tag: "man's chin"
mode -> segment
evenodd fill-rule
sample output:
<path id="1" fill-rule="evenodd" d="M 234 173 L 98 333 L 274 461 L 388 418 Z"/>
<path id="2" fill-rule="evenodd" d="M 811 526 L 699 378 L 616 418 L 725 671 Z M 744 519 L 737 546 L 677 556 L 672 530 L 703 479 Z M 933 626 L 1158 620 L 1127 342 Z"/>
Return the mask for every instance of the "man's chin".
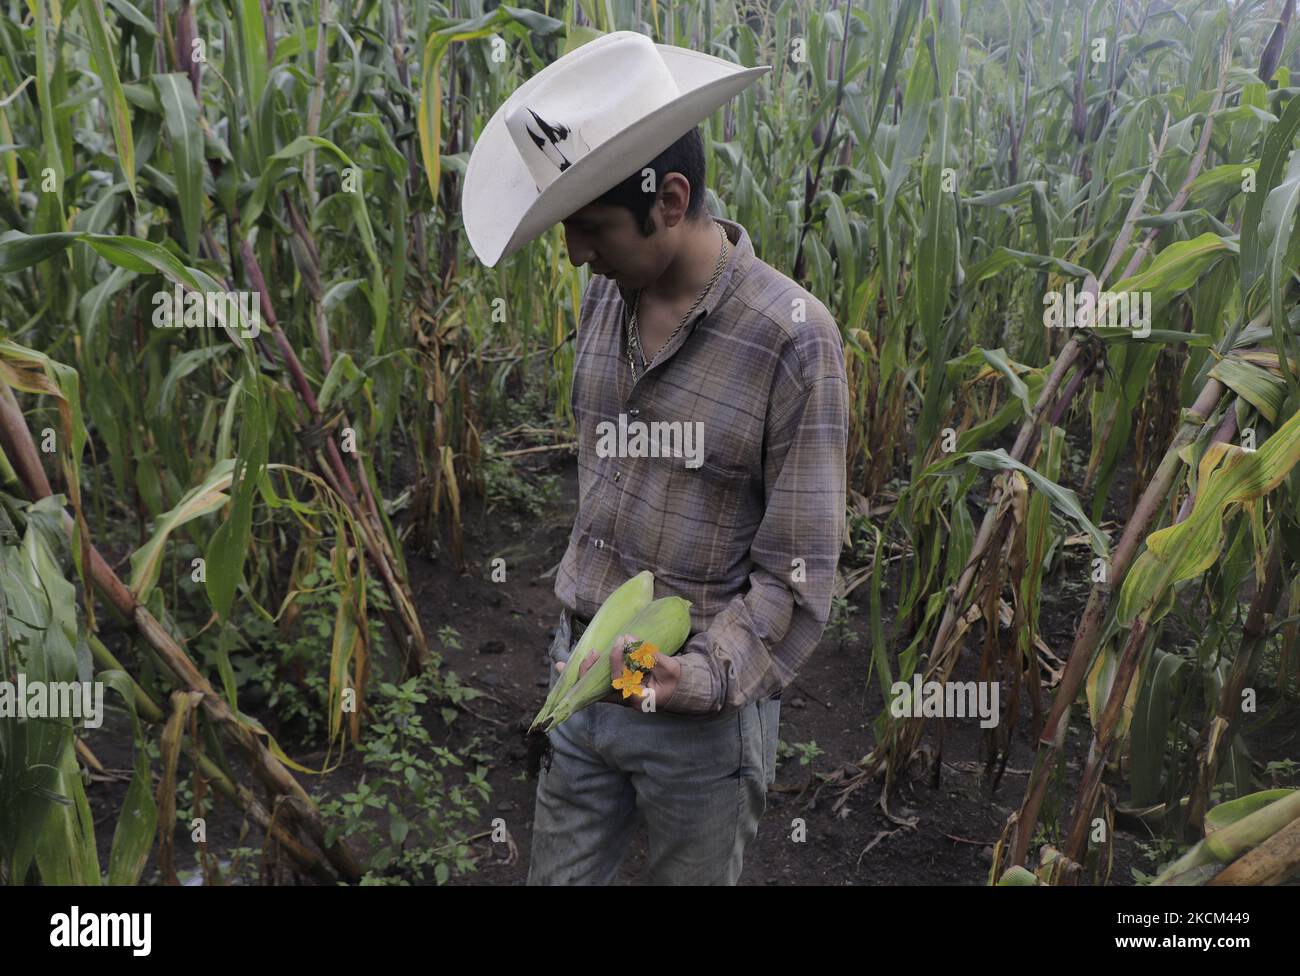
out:
<path id="1" fill-rule="evenodd" d="M 620 271 L 607 270 L 599 272 L 592 271 L 592 273 L 611 280 L 622 290 L 626 292 L 638 290 L 645 286 L 643 281 L 636 276 Z"/>

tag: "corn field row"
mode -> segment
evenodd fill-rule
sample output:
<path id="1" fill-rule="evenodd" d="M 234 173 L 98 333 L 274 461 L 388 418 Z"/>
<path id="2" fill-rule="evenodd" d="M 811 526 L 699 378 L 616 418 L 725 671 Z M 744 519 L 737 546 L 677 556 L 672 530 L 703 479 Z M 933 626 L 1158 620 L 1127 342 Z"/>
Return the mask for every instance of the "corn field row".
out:
<path id="1" fill-rule="evenodd" d="M 357 882 L 367 871 L 347 834 L 293 773 L 307 773 L 239 703 L 250 620 L 286 632 L 325 576 L 333 589 L 318 670 L 328 767 L 365 735 L 377 676 L 417 676 L 440 659 L 412 593 L 407 555 L 438 558 L 472 573 L 461 535 L 463 512 L 503 462 L 500 431 L 514 402 L 537 404 L 557 444 L 574 440 L 569 401 L 576 319 L 588 272 L 568 263 L 559 228 L 491 271 L 472 260 L 459 218 L 460 179 L 478 131 L 519 81 L 599 32 L 627 29 L 773 71 L 703 126 L 712 209 L 746 226 L 761 257 L 821 297 L 841 327 L 852 397 L 849 446 L 851 548 L 841 557 L 842 597 L 864 586 L 869 640 L 861 671 L 889 703 L 896 682 L 952 680 L 967 648 L 982 681 L 1000 681 L 1007 718 L 985 736 L 986 775 L 998 784 L 1016 733 L 1035 744 L 1034 768 L 997 845 L 990 883 L 1104 882 L 1117 817 L 1192 844 L 1157 883 L 1274 883 L 1300 870 L 1300 791 L 1260 793 L 1241 732 L 1262 682 L 1274 714 L 1294 710 L 1300 686 L 1300 323 L 1300 153 L 1300 35 L 1291 0 L 961 0 L 568 1 L 518 7 L 388 0 L 2 0 L 0 77 L 0 679 L 103 680 L 134 729 L 134 766 L 103 877 L 82 776 L 94 753 L 74 722 L 0 720 L 0 876 L 11 882 L 136 884 L 151 854 L 173 881 L 177 779 L 196 769 L 311 878 Z M 873 749 L 826 779 L 839 804 L 869 788 L 886 808 L 936 723 L 873 713 Z M 1047 647 L 1038 628 L 1043 603 L 1067 581 L 1087 592 L 1071 646 Z M 1061 757 L 1072 713 L 1085 715 L 1090 744 L 1083 768 L 1067 782 Z M 249 296 L 216 309 L 221 328 L 185 327 L 186 294 Z M 1096 310 L 1097 328 L 1048 328 L 1060 296 Z"/>

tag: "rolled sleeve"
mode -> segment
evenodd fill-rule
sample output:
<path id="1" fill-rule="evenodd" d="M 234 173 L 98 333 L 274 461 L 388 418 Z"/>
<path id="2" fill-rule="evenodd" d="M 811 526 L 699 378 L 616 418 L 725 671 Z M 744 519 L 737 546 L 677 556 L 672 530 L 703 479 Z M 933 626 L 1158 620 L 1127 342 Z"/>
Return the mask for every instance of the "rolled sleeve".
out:
<path id="1" fill-rule="evenodd" d="M 671 698 L 665 706 L 665 711 L 693 714 L 702 714 L 718 710 L 714 705 L 718 699 L 711 667 L 705 654 L 692 649 L 693 640 L 677 658 L 681 668 L 679 680 Z"/>

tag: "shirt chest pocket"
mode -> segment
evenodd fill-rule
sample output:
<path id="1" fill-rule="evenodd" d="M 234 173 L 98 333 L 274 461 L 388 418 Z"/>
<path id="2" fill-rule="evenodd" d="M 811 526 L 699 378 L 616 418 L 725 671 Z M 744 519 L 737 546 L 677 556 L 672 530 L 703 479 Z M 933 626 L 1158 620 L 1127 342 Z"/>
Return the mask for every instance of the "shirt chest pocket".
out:
<path id="1" fill-rule="evenodd" d="M 669 458 L 663 505 L 666 513 L 654 557 L 656 574 L 693 583 L 722 581 L 745 558 L 760 517 L 755 502 L 760 497 L 758 477 L 760 472 L 757 449 L 747 448 L 738 430 L 705 442 L 703 451 L 687 458 Z"/>

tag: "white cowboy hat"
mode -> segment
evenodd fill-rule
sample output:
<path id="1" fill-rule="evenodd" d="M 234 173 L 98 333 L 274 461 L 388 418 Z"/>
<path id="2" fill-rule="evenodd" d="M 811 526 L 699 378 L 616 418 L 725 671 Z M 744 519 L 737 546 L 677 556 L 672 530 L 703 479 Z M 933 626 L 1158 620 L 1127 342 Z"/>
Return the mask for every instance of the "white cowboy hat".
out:
<path id="1" fill-rule="evenodd" d="M 747 68 L 689 49 L 656 44 L 638 32 L 620 31 L 600 36 L 563 56 L 518 87 L 487 123 L 472 151 L 463 183 L 462 210 L 467 236 L 477 257 L 490 268 L 634 173 L 768 70 L 767 66 Z"/>

